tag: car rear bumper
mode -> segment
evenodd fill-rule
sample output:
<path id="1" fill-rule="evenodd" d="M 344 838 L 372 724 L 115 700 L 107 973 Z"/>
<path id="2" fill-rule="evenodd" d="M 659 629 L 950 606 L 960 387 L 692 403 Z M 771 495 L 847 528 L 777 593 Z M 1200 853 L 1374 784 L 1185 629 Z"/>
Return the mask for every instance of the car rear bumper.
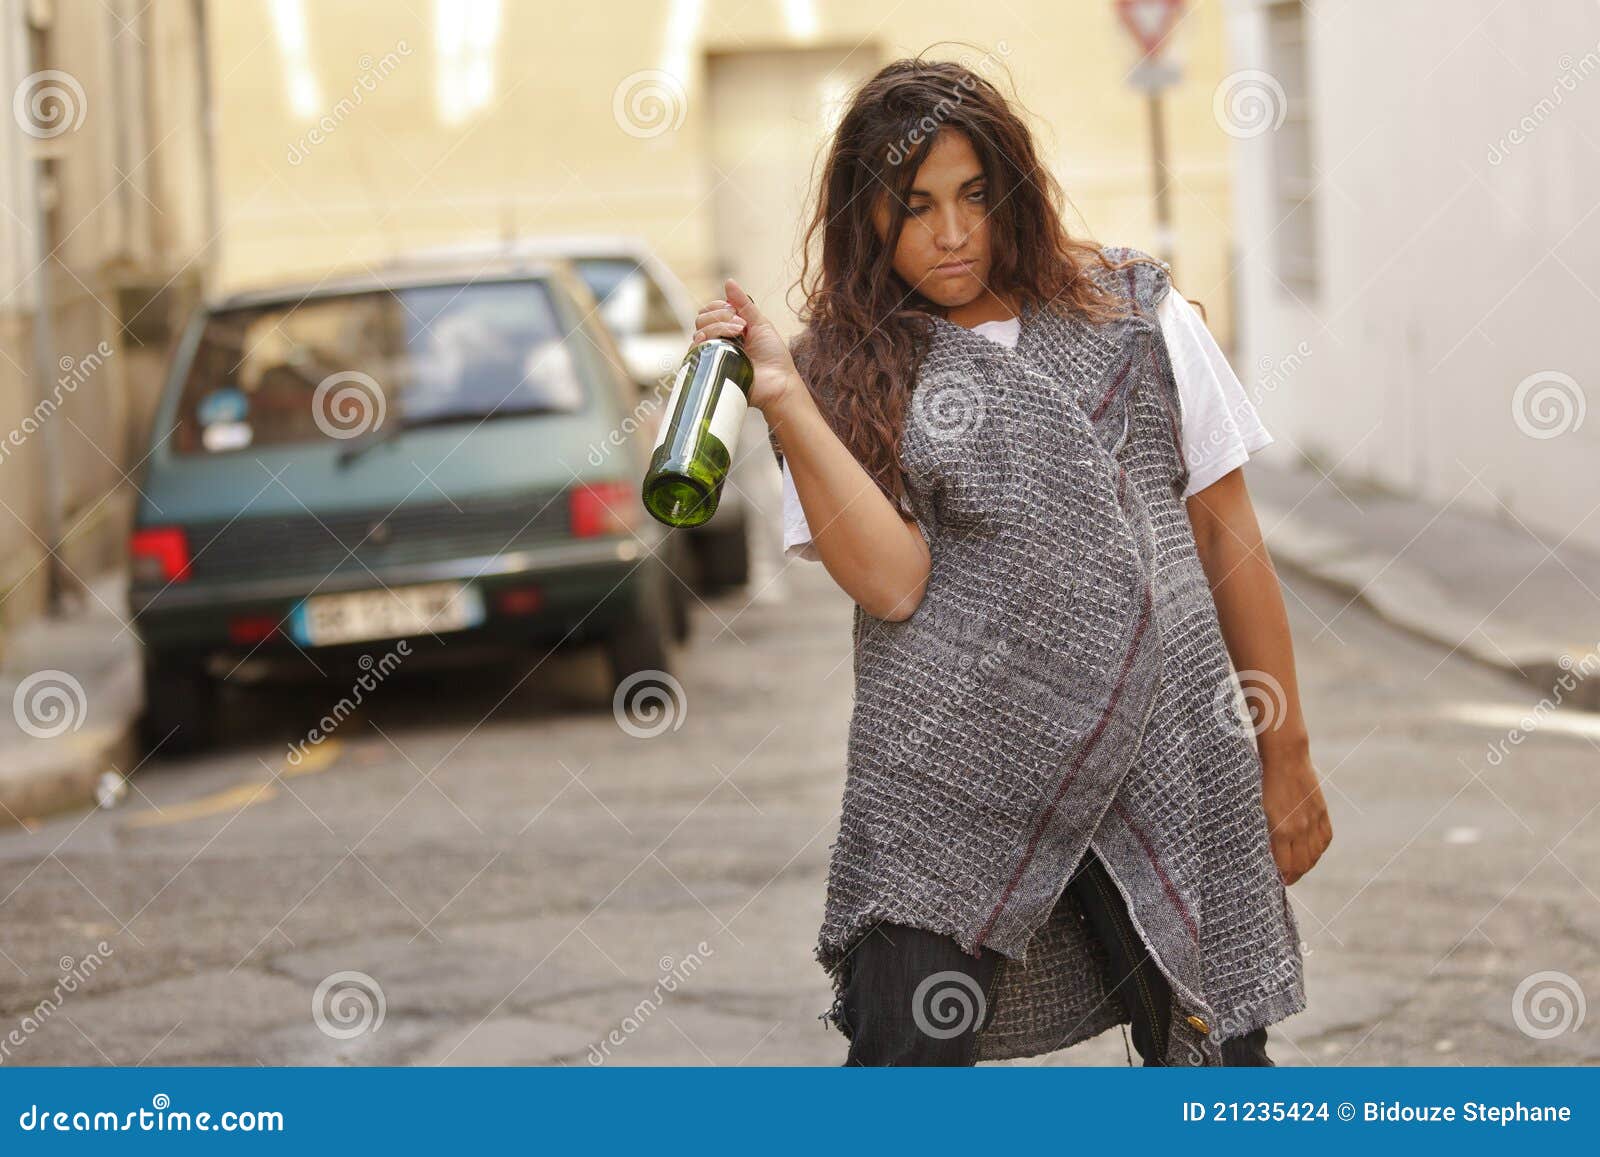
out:
<path id="1" fill-rule="evenodd" d="M 312 649 L 283 634 L 293 607 L 309 596 L 454 580 L 474 584 L 483 597 L 486 615 L 481 625 L 441 634 L 441 639 L 476 637 L 509 643 L 583 641 L 605 636 L 633 607 L 644 583 L 674 580 L 639 540 L 630 537 L 556 543 L 484 557 L 470 557 L 376 568 L 345 567 L 330 575 L 289 576 L 258 580 L 212 581 L 201 584 L 173 583 L 158 589 L 134 587 L 128 595 L 135 629 L 148 650 L 194 654 L 214 652 L 255 653 Z M 532 588 L 539 592 L 535 609 L 509 613 L 500 606 L 500 595 Z M 240 638 L 235 632 L 240 621 L 270 619 L 281 624 L 277 632 L 263 639 Z M 338 646 L 381 647 L 384 639 Z"/>

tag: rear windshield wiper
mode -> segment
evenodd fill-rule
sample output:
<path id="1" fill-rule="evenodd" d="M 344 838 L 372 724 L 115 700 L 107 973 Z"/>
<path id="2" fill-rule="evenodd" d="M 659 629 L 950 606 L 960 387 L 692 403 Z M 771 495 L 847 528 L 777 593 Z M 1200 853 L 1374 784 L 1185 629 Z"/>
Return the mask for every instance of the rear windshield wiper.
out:
<path id="1" fill-rule="evenodd" d="M 371 433 L 343 447 L 335 460 L 339 466 L 345 466 L 378 444 L 392 440 L 402 433 L 421 428 L 526 416 L 557 412 L 565 412 L 564 408 L 548 405 L 523 406 L 499 408 L 489 411 L 450 411 L 411 417 L 403 417 L 379 427 Z"/>

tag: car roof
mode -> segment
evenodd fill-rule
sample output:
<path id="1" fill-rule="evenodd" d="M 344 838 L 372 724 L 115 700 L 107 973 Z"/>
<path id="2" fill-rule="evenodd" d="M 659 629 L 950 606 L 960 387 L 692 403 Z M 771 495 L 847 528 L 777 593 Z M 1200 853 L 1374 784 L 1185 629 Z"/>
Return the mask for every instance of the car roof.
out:
<path id="1" fill-rule="evenodd" d="M 694 300 L 680 277 L 656 252 L 644 237 L 636 233 L 605 233 L 532 234 L 487 241 L 458 243 L 438 248 L 414 250 L 393 260 L 385 267 L 398 270 L 435 262 L 483 263 L 488 262 L 546 261 L 575 263 L 581 259 L 627 260 L 644 269 L 684 326 L 689 326 L 697 311 Z"/>
<path id="2" fill-rule="evenodd" d="M 410 258 L 377 266 L 331 272 L 316 279 L 283 280 L 237 290 L 209 299 L 208 309 L 223 310 L 394 288 L 523 277 L 547 279 L 560 276 L 561 259 L 508 256 L 475 258 L 459 253 L 448 257 L 442 253 L 427 259 Z"/>
<path id="3" fill-rule="evenodd" d="M 479 256 L 483 255 L 585 257 L 625 257 L 641 260 L 654 259 L 654 253 L 647 241 L 639 235 L 623 233 L 568 233 L 564 234 L 531 234 L 485 241 L 457 243 L 442 247 L 417 250 L 399 260 L 447 257 L 452 255 Z"/>
<path id="4" fill-rule="evenodd" d="M 383 289 L 522 277 L 554 278 L 579 287 L 583 283 L 572 262 L 579 258 L 626 259 L 646 268 L 685 325 L 694 315 L 694 305 L 681 281 L 640 235 L 622 233 L 575 233 L 522 236 L 411 250 L 381 262 L 328 273 L 317 279 L 283 280 L 242 288 L 208 299 L 205 307 L 211 311 L 256 307 Z"/>

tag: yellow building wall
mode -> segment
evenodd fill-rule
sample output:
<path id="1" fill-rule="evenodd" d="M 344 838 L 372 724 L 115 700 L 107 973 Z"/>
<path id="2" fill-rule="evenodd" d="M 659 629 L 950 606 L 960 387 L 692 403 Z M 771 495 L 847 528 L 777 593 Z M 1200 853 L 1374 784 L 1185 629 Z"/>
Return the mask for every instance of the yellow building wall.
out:
<path id="1" fill-rule="evenodd" d="M 705 54 L 829 46 L 870 67 L 924 50 L 941 57 L 989 58 L 1004 68 L 985 74 L 1021 102 L 1076 211 L 1068 225 L 1105 241 L 1156 250 L 1146 99 L 1123 79 L 1137 54 L 1107 0 L 1003 0 L 1002 4 L 746 0 L 548 4 L 505 0 L 490 50 L 475 57 L 452 51 L 436 34 L 434 4 L 357 0 L 328 4 L 279 0 L 241 0 L 210 5 L 222 246 L 220 280 L 230 287 L 374 262 L 407 249 L 515 233 L 628 232 L 645 236 L 702 298 L 720 292 L 710 207 L 717 175 L 710 167 Z M 1225 344 L 1233 337 L 1228 295 L 1229 202 L 1228 139 L 1212 118 L 1212 93 L 1225 73 L 1221 0 L 1192 3 L 1174 38 L 1184 78 L 1166 97 L 1179 289 L 1205 303 L 1213 330 Z M 624 79 L 646 69 L 666 69 L 683 81 L 678 126 L 652 136 L 625 131 L 615 101 Z M 488 100 L 452 121 L 464 87 L 447 79 L 479 76 Z M 443 5 L 458 13 L 473 0 Z"/>

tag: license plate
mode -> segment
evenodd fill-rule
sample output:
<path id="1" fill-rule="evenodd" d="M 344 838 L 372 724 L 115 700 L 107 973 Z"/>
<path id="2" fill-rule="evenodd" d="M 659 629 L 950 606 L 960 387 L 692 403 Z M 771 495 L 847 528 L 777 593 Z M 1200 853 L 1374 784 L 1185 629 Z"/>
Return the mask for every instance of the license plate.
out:
<path id="1" fill-rule="evenodd" d="M 313 596 L 298 605 L 290 618 L 293 637 L 305 645 L 322 645 L 441 633 L 474 627 L 484 622 L 484 609 L 479 588 L 467 583 L 440 582 L 402 587 Z"/>

